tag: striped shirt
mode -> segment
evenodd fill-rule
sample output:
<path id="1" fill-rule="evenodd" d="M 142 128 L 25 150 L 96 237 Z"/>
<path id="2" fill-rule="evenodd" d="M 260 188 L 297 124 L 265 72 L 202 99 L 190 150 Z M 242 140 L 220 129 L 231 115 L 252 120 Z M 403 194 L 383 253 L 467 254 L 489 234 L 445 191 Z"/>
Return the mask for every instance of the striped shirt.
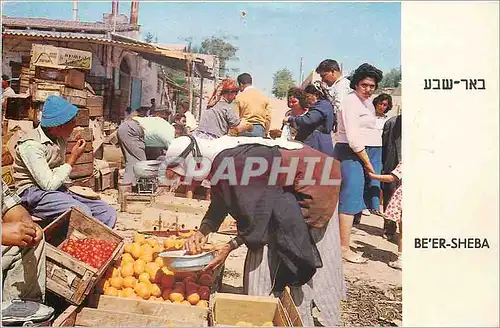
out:
<path id="1" fill-rule="evenodd" d="M 20 198 L 15 192 L 10 189 L 6 183 L 5 183 L 2 178 L 2 197 L 1 201 L 2 205 L 2 217 L 9 210 L 15 206 L 21 203 L 21 199 Z"/>

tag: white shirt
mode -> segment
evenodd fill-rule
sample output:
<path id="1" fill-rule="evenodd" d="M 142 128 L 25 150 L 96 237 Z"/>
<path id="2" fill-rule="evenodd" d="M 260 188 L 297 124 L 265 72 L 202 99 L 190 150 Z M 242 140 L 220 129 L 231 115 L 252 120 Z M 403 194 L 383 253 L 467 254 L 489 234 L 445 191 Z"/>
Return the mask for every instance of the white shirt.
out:
<path id="1" fill-rule="evenodd" d="M 193 114 L 189 111 L 186 111 L 184 114 L 186 118 L 186 126 L 190 132 L 194 130 L 198 127 L 198 123 L 195 118 Z"/>
<path id="2" fill-rule="evenodd" d="M 350 87 L 350 81 L 344 76 L 340 76 L 333 84 L 333 85 L 328 88 L 330 94 L 334 100 L 334 104 L 333 105 L 335 113 L 338 113 L 343 100 L 351 91 L 353 91 Z"/>

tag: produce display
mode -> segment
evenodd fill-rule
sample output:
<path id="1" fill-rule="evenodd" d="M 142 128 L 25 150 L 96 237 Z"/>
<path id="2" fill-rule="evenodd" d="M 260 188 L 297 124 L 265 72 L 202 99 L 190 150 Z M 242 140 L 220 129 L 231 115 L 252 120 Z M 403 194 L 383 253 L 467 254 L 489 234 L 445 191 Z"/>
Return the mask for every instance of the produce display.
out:
<path id="1" fill-rule="evenodd" d="M 86 238 L 87 239 L 70 239 L 66 241 L 62 247 L 62 250 L 79 260 L 97 269 L 101 268 L 108 260 L 117 246 L 115 243 L 103 240 Z"/>
<path id="2" fill-rule="evenodd" d="M 118 266 L 114 267 L 110 277 L 105 281 L 103 290 L 105 295 L 148 300 L 153 301 L 159 301 L 203 307 L 208 307 L 208 301 L 210 294 L 210 287 L 213 282 L 213 272 L 179 273 L 169 271 L 163 262 L 163 258 L 157 256 L 158 253 L 169 250 L 180 250 L 184 248 L 184 239 L 177 237 L 166 238 L 163 243 L 153 238 L 146 239 L 144 235 L 136 233 L 134 237 L 134 242 L 126 244 Z"/>
<path id="3" fill-rule="evenodd" d="M 257 326 L 249 322 L 244 321 L 240 321 L 236 323 L 235 326 L 253 327 L 254 327 Z M 270 322 L 266 322 L 261 326 L 264 327 L 272 327 L 274 326 L 273 322 L 269 321 Z"/>

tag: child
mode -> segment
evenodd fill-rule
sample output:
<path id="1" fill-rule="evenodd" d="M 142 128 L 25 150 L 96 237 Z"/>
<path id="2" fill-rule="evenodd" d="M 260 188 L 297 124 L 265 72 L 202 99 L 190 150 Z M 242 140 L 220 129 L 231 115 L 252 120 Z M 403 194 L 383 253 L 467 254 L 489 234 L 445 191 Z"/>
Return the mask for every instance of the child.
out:
<path id="1" fill-rule="evenodd" d="M 399 185 L 394 193 L 391 198 L 385 213 L 386 218 L 393 221 L 397 222 L 399 226 L 398 243 L 398 257 L 397 261 L 391 262 L 388 265 L 393 268 L 398 269 L 402 269 L 402 221 L 401 223 L 402 214 L 402 162 L 400 162 L 390 175 L 379 175 L 368 173 L 371 178 L 387 183 L 392 183 L 398 181 Z"/>

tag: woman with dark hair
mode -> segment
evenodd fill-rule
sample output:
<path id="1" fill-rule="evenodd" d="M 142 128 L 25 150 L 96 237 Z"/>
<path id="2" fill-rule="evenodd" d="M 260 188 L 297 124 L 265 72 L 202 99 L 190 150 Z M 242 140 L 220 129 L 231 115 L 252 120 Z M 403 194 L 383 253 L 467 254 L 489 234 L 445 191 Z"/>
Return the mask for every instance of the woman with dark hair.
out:
<path id="1" fill-rule="evenodd" d="M 374 168 L 379 163 L 372 162 L 372 148 L 381 146 L 381 134 L 376 128 L 376 119 L 373 106 L 369 99 L 382 79 L 383 75 L 381 71 L 375 67 L 365 63 L 358 67 L 352 75 L 350 86 L 353 90 L 342 102 L 339 118 L 339 124 L 334 156 L 341 164 L 341 171 L 342 179 L 339 200 L 339 216 L 342 252 L 344 260 L 355 263 L 366 263 L 366 258 L 350 249 L 350 237 L 354 216 L 362 211 L 366 206 L 363 198 L 365 182 L 365 172 L 372 173 L 376 172 Z"/>
<path id="2" fill-rule="evenodd" d="M 333 143 L 331 135 L 333 124 L 333 108 L 320 86 L 316 84 L 310 84 L 304 89 L 305 99 L 309 107 L 306 113 L 300 116 L 286 116 L 282 122 L 292 125 L 290 127 L 297 129 L 297 133 L 295 140 L 300 141 L 307 145 L 328 155 L 333 157 Z"/>
<path id="3" fill-rule="evenodd" d="M 369 213 L 384 217 L 380 209 L 380 194 L 381 182 L 370 178 L 366 173 L 365 176 L 365 183 L 364 200 Z M 389 94 L 382 93 L 373 99 L 372 103 L 374 107 L 376 120 L 375 125 L 381 136 L 383 131 L 384 125 L 388 118 L 386 114 L 388 111 L 392 109 L 392 98 Z M 382 144 L 379 146 L 373 146 L 367 147 L 367 152 L 376 174 L 381 174 L 382 170 Z"/>
<path id="4" fill-rule="evenodd" d="M 376 124 L 378 130 L 382 133 L 385 123 L 388 119 L 387 113 L 391 110 L 393 105 L 392 102 L 392 98 L 389 94 L 383 93 L 373 99 L 372 103 L 375 108 L 375 114 L 377 119 Z"/>
<path id="5" fill-rule="evenodd" d="M 306 113 L 308 108 L 308 105 L 306 100 L 304 91 L 300 88 L 296 87 L 293 87 L 288 90 L 287 95 L 287 104 L 290 109 L 285 113 L 285 117 L 295 117 L 300 116 Z M 269 134 L 271 138 L 275 139 L 281 136 L 281 134 L 284 124 L 281 129 L 276 129 L 270 130 Z M 297 133 L 297 129 L 291 128 L 291 136 L 295 137 Z"/>

